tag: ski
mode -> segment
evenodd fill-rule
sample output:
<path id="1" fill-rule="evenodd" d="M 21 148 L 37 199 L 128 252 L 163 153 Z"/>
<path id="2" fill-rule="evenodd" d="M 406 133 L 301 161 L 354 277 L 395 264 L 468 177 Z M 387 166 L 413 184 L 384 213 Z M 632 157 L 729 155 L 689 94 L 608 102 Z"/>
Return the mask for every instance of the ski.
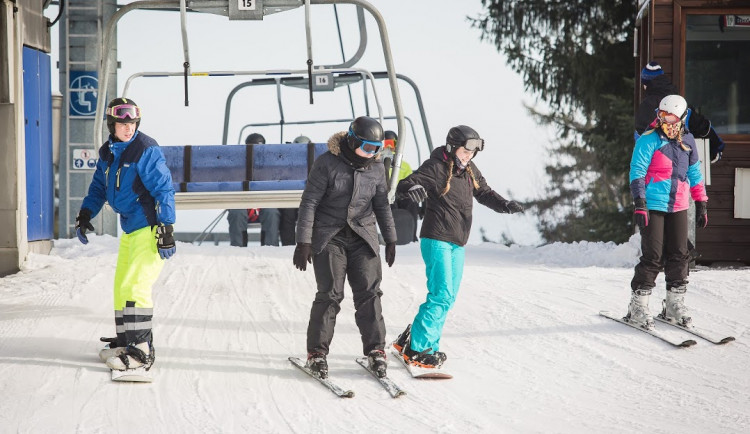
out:
<path id="1" fill-rule="evenodd" d="M 335 394 L 340 397 L 345 398 L 350 398 L 354 396 L 354 392 L 351 390 L 345 390 L 333 382 L 328 378 L 323 379 L 306 367 L 304 362 L 302 362 L 299 358 L 295 357 L 289 357 L 288 360 L 295 366 L 325 386 Z"/>
<path id="2" fill-rule="evenodd" d="M 402 390 L 398 385 L 389 378 L 387 376 L 382 378 L 377 376 L 377 374 L 369 368 L 367 358 L 355 358 L 356 362 L 371 374 L 372 376 L 376 378 L 383 388 L 390 394 L 392 398 L 397 398 L 403 395 L 406 395 L 406 391 Z"/>
<path id="3" fill-rule="evenodd" d="M 401 363 L 407 370 L 413 378 L 428 379 L 451 379 L 453 376 L 441 368 L 423 368 L 412 365 L 406 362 L 401 354 L 395 348 L 391 348 L 392 353 Z"/>
<path id="4" fill-rule="evenodd" d="M 714 332 L 700 328 L 697 328 L 693 326 L 687 327 L 674 323 L 668 320 L 660 314 L 655 317 L 655 319 L 663 323 L 670 325 L 699 337 L 707 341 L 717 345 L 721 345 L 735 340 L 734 336 L 727 336 L 723 337 Z"/>
<path id="5" fill-rule="evenodd" d="M 618 316 L 613 315 L 608 311 L 601 311 L 600 315 L 633 328 L 644 332 L 676 347 L 689 347 L 696 344 L 697 342 L 691 339 L 682 341 L 674 339 L 657 330 L 650 330 L 631 323 Z"/>

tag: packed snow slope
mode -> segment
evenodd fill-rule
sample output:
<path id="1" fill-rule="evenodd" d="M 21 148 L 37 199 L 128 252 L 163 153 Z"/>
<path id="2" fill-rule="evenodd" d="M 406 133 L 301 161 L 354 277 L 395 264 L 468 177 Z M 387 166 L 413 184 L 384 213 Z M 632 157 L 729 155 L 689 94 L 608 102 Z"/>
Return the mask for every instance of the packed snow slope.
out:
<path id="1" fill-rule="evenodd" d="M 116 432 L 221 433 L 397 432 L 724 433 L 750 433 L 750 269 L 699 269 L 691 273 L 687 300 L 696 323 L 736 337 L 737 341 L 719 347 L 699 339 L 697 346 L 678 350 L 648 335 L 597 315 L 600 310 L 626 311 L 638 239 L 622 245 L 598 243 L 556 244 L 538 248 L 468 245 L 464 277 L 456 305 L 448 317 L 441 345 L 453 380 L 414 380 L 392 359 L 389 373 L 409 394 L 393 400 L 370 375 L 353 361 L 362 352 L 349 292 L 343 304 L 329 358 L 331 379 L 357 393 L 353 399 L 340 399 L 286 361 L 290 355 L 305 357 L 305 333 L 315 288 L 313 271 L 299 272 L 292 266 L 292 248 L 200 246 L 179 243 L 177 255 L 168 261 L 155 288 L 154 332 L 156 349 L 155 382 L 148 384 L 111 383 L 109 370 L 98 360 L 99 336 L 113 336 L 112 287 L 118 240 L 108 236 L 93 236 L 86 247 L 74 240 L 57 240 L 51 255 L 32 255 L 21 272 L 0 279 L 0 433 Z M 395 266 L 384 269 L 382 301 L 390 341 L 409 323 L 426 295 L 424 269 L 417 243 L 398 247 Z M 661 277 L 651 301 L 652 312 L 659 310 L 665 287 Z M 689 335 L 656 324 L 672 334 Z"/>

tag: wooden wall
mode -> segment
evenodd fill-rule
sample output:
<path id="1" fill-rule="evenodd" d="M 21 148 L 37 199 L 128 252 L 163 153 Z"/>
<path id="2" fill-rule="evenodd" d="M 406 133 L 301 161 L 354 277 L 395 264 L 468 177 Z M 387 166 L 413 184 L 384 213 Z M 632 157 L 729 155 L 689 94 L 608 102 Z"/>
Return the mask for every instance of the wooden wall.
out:
<path id="1" fill-rule="evenodd" d="M 711 185 L 707 187 L 709 224 L 707 228 L 696 230 L 696 247 L 701 254 L 700 263 L 730 262 L 743 262 L 750 265 L 750 219 L 734 219 L 734 206 L 735 168 L 750 168 L 750 135 L 721 136 L 726 144 L 722 159 L 711 165 Z M 680 91 L 684 93 L 683 82 L 684 44 L 685 32 L 683 20 L 686 11 L 694 12 L 699 9 L 711 14 L 737 14 L 750 15 L 750 0 L 651 0 L 648 16 L 643 19 L 639 31 L 639 54 L 636 59 L 638 71 L 651 59 L 660 63 L 666 74 Z M 636 92 L 635 108 L 639 104 L 643 90 L 638 86 Z"/>

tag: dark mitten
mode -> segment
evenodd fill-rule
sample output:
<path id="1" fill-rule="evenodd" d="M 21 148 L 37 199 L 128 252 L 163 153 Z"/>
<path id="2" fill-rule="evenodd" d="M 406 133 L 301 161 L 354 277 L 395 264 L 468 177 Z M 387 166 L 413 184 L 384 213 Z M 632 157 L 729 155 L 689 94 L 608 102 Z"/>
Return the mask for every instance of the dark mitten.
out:
<path id="1" fill-rule="evenodd" d="M 508 210 L 508 212 L 512 214 L 517 213 L 523 213 L 524 209 L 522 205 L 515 201 L 511 200 L 506 203 L 506 207 Z"/>
<path id="2" fill-rule="evenodd" d="M 91 218 L 91 213 L 88 209 L 84 208 L 80 210 L 78 215 L 76 219 L 76 223 L 75 227 L 77 236 L 80 242 L 84 244 L 88 244 L 88 239 L 86 235 L 87 230 L 90 231 L 96 230 L 90 222 Z"/>
<path id="3" fill-rule="evenodd" d="M 169 259 L 176 253 L 176 246 L 173 234 L 173 225 L 169 224 L 170 225 L 158 225 L 156 231 L 158 253 L 162 259 Z"/>
<path id="4" fill-rule="evenodd" d="M 707 211 L 707 202 L 703 201 L 695 201 L 696 219 L 696 226 L 700 228 L 705 228 L 708 222 Z"/>
<path id="5" fill-rule="evenodd" d="M 710 156 L 711 162 L 717 161 L 721 158 L 725 145 L 723 141 L 718 135 L 715 130 L 711 127 L 707 137 L 709 141 Z"/>
<path id="6" fill-rule="evenodd" d="M 423 186 L 419 185 L 414 185 L 416 186 L 411 187 L 407 192 L 409 199 L 416 203 L 419 203 L 425 200 L 428 196 L 426 191 Z"/>
<path id="7" fill-rule="evenodd" d="M 302 271 L 306 270 L 307 263 L 312 263 L 312 252 L 311 245 L 306 243 L 297 243 L 293 256 L 293 262 L 296 268 Z"/>
<path id="8" fill-rule="evenodd" d="M 648 226 L 648 217 L 649 217 L 645 199 L 643 198 L 635 198 L 634 201 L 635 208 L 634 215 L 636 224 L 641 232 Z"/>
<path id="9" fill-rule="evenodd" d="M 395 260 L 396 250 L 396 244 L 397 243 L 393 242 L 392 243 L 388 243 L 386 244 L 385 253 L 386 262 L 390 268 L 392 266 Z"/>

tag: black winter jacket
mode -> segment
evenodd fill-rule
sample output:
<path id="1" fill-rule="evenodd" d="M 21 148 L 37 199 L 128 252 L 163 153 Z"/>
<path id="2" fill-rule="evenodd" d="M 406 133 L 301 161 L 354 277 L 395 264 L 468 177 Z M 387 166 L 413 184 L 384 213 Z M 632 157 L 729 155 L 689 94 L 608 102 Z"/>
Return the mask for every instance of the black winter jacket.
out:
<path id="1" fill-rule="evenodd" d="M 677 90 L 666 76 L 660 75 L 651 80 L 644 93 L 644 97 L 637 110 L 635 120 L 635 130 L 640 136 L 646 131 L 651 123 L 657 117 L 656 112 L 662 99 L 667 95 L 678 94 Z"/>
<path id="2" fill-rule="evenodd" d="M 454 174 L 451 180 L 451 188 L 444 196 L 440 196 L 446 185 L 448 174 L 448 156 L 443 145 L 435 149 L 427 160 L 414 172 L 398 184 L 397 193 L 402 196 L 412 187 L 416 185 L 422 185 L 426 190 L 428 197 L 425 201 L 425 214 L 420 234 L 420 238 L 429 238 L 452 243 L 462 246 L 468 241 L 472 220 L 473 197 L 480 203 L 500 213 L 508 213 L 507 200 L 488 186 L 486 181 L 473 161 L 469 163 L 480 189 L 475 189 L 470 175 L 467 170 L 456 171 L 454 164 Z"/>
<path id="3" fill-rule="evenodd" d="M 348 224 L 354 232 L 367 242 L 375 255 L 379 250 L 378 235 L 376 221 L 380 228 L 385 243 L 396 242 L 397 236 L 387 196 L 387 187 L 383 165 L 379 158 L 364 168 L 356 168 L 341 154 L 340 146 L 346 146 L 346 132 L 340 132 L 333 135 L 328 142 L 328 151 L 317 158 L 313 164 L 302 196 L 297 224 L 296 237 L 297 243 L 311 243 L 314 254 L 320 253 L 334 236 Z"/>

